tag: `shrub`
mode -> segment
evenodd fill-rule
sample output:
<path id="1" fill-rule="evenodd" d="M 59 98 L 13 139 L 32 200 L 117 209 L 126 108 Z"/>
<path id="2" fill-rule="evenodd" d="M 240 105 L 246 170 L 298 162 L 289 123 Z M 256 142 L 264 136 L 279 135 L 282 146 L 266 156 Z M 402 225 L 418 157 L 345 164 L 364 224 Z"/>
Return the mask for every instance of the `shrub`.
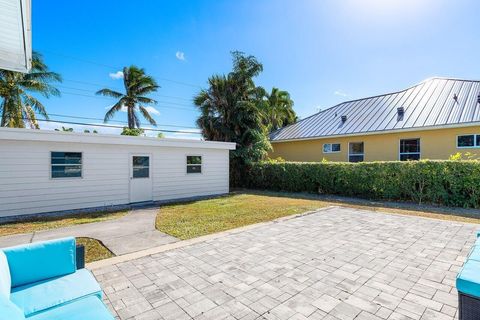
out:
<path id="1" fill-rule="evenodd" d="M 353 196 L 376 200 L 401 200 L 444 205 L 448 206 L 480 208 L 480 161 L 439 161 L 421 160 L 423 161 L 393 162 L 339 163 L 328 162 L 314 163 L 284 162 L 272 161 L 255 163 L 248 168 L 248 174 L 243 174 L 243 186 L 248 188 L 280 191 L 320 193 L 334 195 Z"/>

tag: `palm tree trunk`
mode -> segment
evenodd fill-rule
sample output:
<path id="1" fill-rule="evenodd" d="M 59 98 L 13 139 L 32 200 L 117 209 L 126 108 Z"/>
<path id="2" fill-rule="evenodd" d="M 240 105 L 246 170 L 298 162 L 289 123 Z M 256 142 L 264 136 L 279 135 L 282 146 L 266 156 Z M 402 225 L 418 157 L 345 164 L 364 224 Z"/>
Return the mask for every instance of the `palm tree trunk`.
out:
<path id="1" fill-rule="evenodd" d="M 128 107 L 127 105 L 128 117 L 128 125 L 129 129 L 133 129 L 135 128 L 135 124 L 133 114 L 133 107 L 129 105 Z"/>

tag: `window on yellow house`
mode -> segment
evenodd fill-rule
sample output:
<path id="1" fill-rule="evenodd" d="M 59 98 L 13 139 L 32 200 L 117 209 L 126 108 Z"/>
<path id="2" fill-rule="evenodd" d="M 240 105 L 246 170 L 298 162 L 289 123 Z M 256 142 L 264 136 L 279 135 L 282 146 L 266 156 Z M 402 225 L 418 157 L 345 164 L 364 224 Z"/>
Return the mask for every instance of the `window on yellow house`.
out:
<path id="1" fill-rule="evenodd" d="M 348 161 L 351 162 L 363 162 L 364 160 L 364 143 L 362 142 L 350 142 L 349 145 L 349 157 Z"/>
<path id="2" fill-rule="evenodd" d="M 400 142 L 400 157 L 399 157 L 401 161 L 415 160 L 419 160 L 420 158 L 420 139 L 401 139 Z"/>
<path id="3" fill-rule="evenodd" d="M 333 153 L 340 152 L 341 150 L 341 145 L 338 143 L 327 143 L 323 145 L 323 153 Z"/>

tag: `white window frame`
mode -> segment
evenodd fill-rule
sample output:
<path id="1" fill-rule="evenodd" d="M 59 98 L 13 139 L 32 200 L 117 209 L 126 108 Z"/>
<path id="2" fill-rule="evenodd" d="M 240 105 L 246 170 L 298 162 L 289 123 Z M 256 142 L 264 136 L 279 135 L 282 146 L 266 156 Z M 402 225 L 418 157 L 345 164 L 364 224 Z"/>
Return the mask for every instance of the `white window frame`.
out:
<path id="1" fill-rule="evenodd" d="M 325 153 L 340 153 L 341 151 L 341 143 L 326 143 L 324 144 L 323 145 L 322 152 Z M 332 145 L 339 145 L 340 150 L 338 151 L 333 151 L 332 147 L 334 146 Z M 325 146 L 326 146 L 329 145 L 330 147 L 330 151 L 325 151 Z"/>
<path id="2" fill-rule="evenodd" d="M 204 156 L 199 154 L 187 154 L 185 157 L 185 165 L 186 163 L 185 171 L 187 175 L 194 174 L 192 175 L 203 174 L 204 170 L 203 163 Z M 201 163 L 199 164 L 188 164 L 188 157 L 200 157 L 201 161 Z M 188 167 L 191 166 L 200 166 L 200 172 L 188 172 Z"/>
<path id="3" fill-rule="evenodd" d="M 409 155 L 418 154 L 419 156 L 419 160 L 422 158 L 421 153 L 422 149 L 421 144 L 421 138 L 403 138 L 399 139 L 398 149 L 399 153 L 398 154 L 398 160 L 402 162 L 401 157 L 403 155 Z M 419 147 L 420 151 L 418 152 L 401 152 L 401 144 L 402 140 L 418 140 L 419 142 Z M 411 161 L 415 161 L 417 160 L 413 160 Z"/>
<path id="4" fill-rule="evenodd" d="M 348 143 L 348 155 L 347 162 L 356 163 L 350 161 L 350 156 L 362 156 L 363 158 L 364 159 L 360 162 L 365 162 L 365 142 L 363 141 L 353 141 Z M 357 143 L 362 143 L 363 145 L 363 153 L 357 153 L 351 154 L 350 151 L 350 144 L 354 144 Z"/>
<path id="5" fill-rule="evenodd" d="M 84 156 L 83 152 L 75 151 L 50 151 L 49 156 L 50 154 L 49 171 L 49 179 L 52 180 L 57 180 L 76 179 L 83 179 L 83 174 Z M 80 177 L 53 177 L 53 173 L 52 168 L 54 166 L 77 166 L 79 165 L 72 164 L 68 165 L 62 164 L 52 164 L 52 153 L 56 153 L 54 152 L 71 153 L 80 153 L 81 157 L 80 170 Z"/>
<path id="6" fill-rule="evenodd" d="M 459 149 L 471 149 L 480 148 L 480 145 L 477 145 L 477 136 L 480 136 L 480 134 L 476 134 L 470 133 L 468 134 L 461 134 L 456 136 L 456 148 Z M 459 146 L 458 143 L 458 138 L 462 136 L 473 136 L 473 140 L 474 144 L 473 146 Z"/>

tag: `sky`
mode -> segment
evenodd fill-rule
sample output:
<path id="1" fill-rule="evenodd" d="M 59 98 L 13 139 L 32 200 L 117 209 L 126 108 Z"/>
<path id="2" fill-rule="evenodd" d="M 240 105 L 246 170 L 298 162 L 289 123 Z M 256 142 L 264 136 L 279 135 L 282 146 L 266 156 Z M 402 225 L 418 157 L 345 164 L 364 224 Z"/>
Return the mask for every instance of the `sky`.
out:
<path id="1" fill-rule="evenodd" d="M 207 86 L 207 78 L 214 74 L 228 73 L 231 69 L 231 50 L 238 50 L 254 56 L 263 63 L 264 71 L 255 81 L 269 91 L 273 86 L 288 91 L 295 103 L 294 108 L 300 119 L 344 101 L 401 90 L 433 76 L 473 79 L 480 79 L 480 23 L 478 16 L 480 1 L 472 0 L 247 0 L 136 0 L 115 0 L 51 1 L 32 0 L 32 26 L 33 48 L 41 53 L 49 67 L 63 76 L 63 82 L 57 86 L 62 92 L 61 97 L 43 100 L 51 119 L 100 124 L 108 107 L 114 104 L 114 99 L 96 96 L 94 92 L 105 87 L 122 90 L 121 70 L 124 66 L 135 65 L 143 68 L 158 81 L 161 87 L 152 97 L 160 101 L 151 110 L 158 124 L 157 128 L 182 132 L 166 133 L 167 137 L 198 138 L 195 122 L 199 114 L 192 102 L 193 96 Z M 110 124 L 122 126 L 127 117 L 125 112 L 119 112 Z M 63 124 L 41 123 L 43 129 L 59 128 Z M 102 133 L 118 133 L 117 129 L 95 128 Z M 90 118 L 80 119 L 61 117 L 53 114 Z M 65 124 L 81 132 L 80 126 Z"/>

